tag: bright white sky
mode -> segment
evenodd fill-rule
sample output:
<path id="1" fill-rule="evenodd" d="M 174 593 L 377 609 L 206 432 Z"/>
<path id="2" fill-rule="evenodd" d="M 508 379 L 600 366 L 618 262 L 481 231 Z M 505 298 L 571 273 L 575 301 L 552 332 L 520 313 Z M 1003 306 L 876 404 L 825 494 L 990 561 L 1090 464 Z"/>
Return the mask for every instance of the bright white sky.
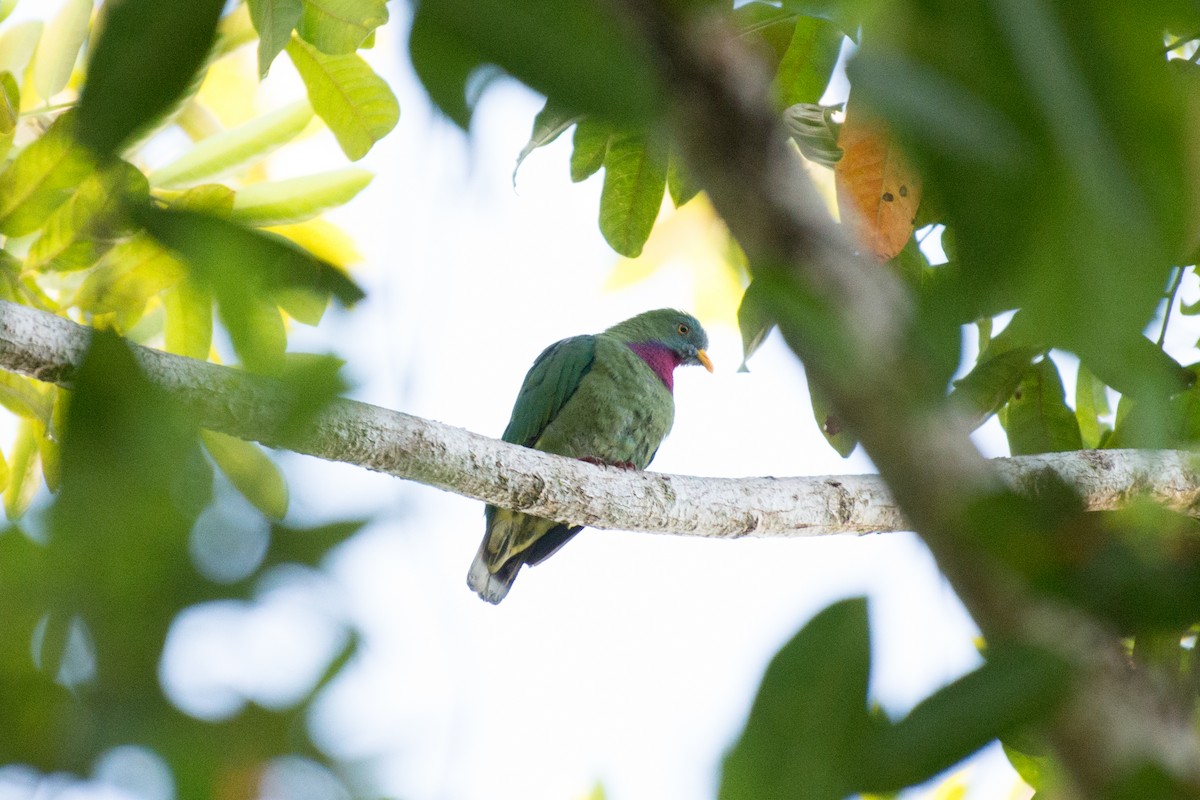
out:
<path id="1" fill-rule="evenodd" d="M 586 530 L 545 565 L 524 572 L 499 608 L 482 603 L 465 585 L 466 571 L 482 534 L 482 504 L 351 467 L 285 454 L 297 523 L 374 513 L 377 522 L 329 558 L 328 578 L 282 577 L 255 610 L 233 605 L 212 608 L 182 623 L 163 671 L 178 700 L 197 712 L 220 713 L 247 696 L 269 703 L 293 698 L 336 642 L 336 620 L 347 615 L 367 634 L 362 655 L 331 690 L 313 720 L 318 740 L 338 756 L 367 761 L 382 796 L 432 800 L 576 800 L 601 780 L 615 800 L 714 798 L 720 758 L 739 732 L 768 658 L 811 616 L 834 599 L 865 593 L 871 598 L 875 662 L 873 693 L 894 714 L 976 664 L 972 626 L 917 539 L 904 533 L 852 538 L 715 541 Z M 596 331 L 650 307 L 693 308 L 695 271 L 688 262 L 669 265 L 645 281 L 612 292 L 605 287 L 618 259 L 601 239 L 596 222 L 600 176 L 575 186 L 568 179 L 569 136 L 529 157 L 513 190 L 510 172 L 541 101 L 519 85 L 503 80 L 483 96 L 470 139 L 432 111 L 412 72 L 402 45 L 408 5 L 392 5 L 394 18 L 368 57 L 400 97 L 400 126 L 361 163 L 378 177 L 349 207 L 330 216 L 351 233 L 367 257 L 358 274 L 370 298 L 351 314 L 332 312 L 318 330 L 297 330 L 292 349 L 343 354 L 361 399 L 492 435 L 501 433 L 525 371 L 544 346 L 564 336 Z M 677 375 L 677 422 L 652 468 L 659 471 L 722 476 L 831 474 L 872 470 L 861 453 L 843 461 L 824 443 L 812 419 L 801 366 L 774 336 L 740 375 L 740 337 L 728 319 L 701 318 L 710 332 L 716 375 L 693 368 Z M 272 177 L 290 177 L 345 165 L 330 136 L 322 133 L 271 162 Z M 972 800 L 1014 798 L 1012 774 L 995 752 L 969 767 Z M 268 106 L 280 106 L 300 93 L 285 58 L 273 69 Z M 1006 451 L 994 425 L 979 437 L 990 455 Z"/>

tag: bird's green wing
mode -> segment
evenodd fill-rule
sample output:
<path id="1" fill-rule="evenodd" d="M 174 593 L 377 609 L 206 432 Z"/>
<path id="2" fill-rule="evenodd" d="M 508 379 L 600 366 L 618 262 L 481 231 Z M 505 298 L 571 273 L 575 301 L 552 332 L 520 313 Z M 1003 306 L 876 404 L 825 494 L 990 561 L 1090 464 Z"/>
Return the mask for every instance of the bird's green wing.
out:
<path id="1" fill-rule="evenodd" d="M 592 366 L 595 352 L 595 335 L 581 335 L 559 341 L 547 348 L 536 360 L 526 376 L 515 403 L 510 421 L 502 437 L 504 441 L 531 447 L 570 398 Z"/>

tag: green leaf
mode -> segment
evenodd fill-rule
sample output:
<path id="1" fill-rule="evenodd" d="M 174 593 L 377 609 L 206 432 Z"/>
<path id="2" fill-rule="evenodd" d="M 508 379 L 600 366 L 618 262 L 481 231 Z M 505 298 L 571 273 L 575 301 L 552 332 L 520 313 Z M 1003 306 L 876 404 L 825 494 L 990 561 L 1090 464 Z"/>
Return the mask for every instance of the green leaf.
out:
<path id="1" fill-rule="evenodd" d="M 375 143 L 393 129 L 399 118 L 399 106 L 393 93 L 384 80 L 377 75 L 363 59 L 356 54 L 329 56 L 294 36 L 286 49 L 305 85 L 312 107 L 330 128 L 347 157 L 354 161 L 363 157 Z"/>
<path id="2" fill-rule="evenodd" d="M 95 169 L 94 164 L 85 151 L 76 144 L 69 131 L 73 120 L 73 114 L 68 112 L 57 119 L 45 133 L 25 147 L 0 175 L 0 233 L 10 236 L 26 235 L 40 228 L 50 214 L 72 195 L 77 186 Z"/>
<path id="3" fill-rule="evenodd" d="M 791 40 L 780 62 L 774 81 L 773 88 L 779 107 L 784 108 L 800 103 L 817 103 L 825 91 L 840 51 L 843 35 L 834 25 L 824 20 L 808 17 L 800 17 L 796 22 Z"/>
<path id="4" fill-rule="evenodd" d="M 200 436 L 205 448 L 210 454 L 220 470 L 247 500 L 269 518 L 279 520 L 286 516 L 288 505 L 288 488 L 283 476 L 273 461 L 267 456 L 259 445 L 214 431 L 202 430 Z"/>
<path id="5" fill-rule="evenodd" d="M 18 122 L 20 107 L 20 94 L 17 82 L 11 72 L 0 72 L 0 136 L 7 137 L 7 141 L 11 145 L 12 136 Z"/>
<path id="6" fill-rule="evenodd" d="M 14 414 L 46 424 L 50 422 L 53 401 L 44 384 L 11 372 L 0 371 L 0 404 Z"/>
<path id="7" fill-rule="evenodd" d="M 214 40 L 224 0 L 194 0 L 184 3 L 173 0 L 126 0 L 110 5 L 102 32 L 90 56 L 87 77 L 79 101 L 79 138 L 103 158 L 118 154 L 122 145 L 147 128 L 172 107 L 190 86 L 206 58 Z"/>
<path id="8" fill-rule="evenodd" d="M 3 495 L 5 512 L 8 520 L 17 520 L 25 514 L 41 482 L 38 480 L 39 466 L 35 427 L 36 423 L 33 419 L 25 418 L 19 423 L 16 441 L 9 459 L 10 476 Z"/>
<path id="9" fill-rule="evenodd" d="M 39 20 L 29 20 L 16 24 L 0 33 L 0 72 L 9 72 L 16 76 L 23 75 L 36 50 L 43 28 L 43 23 Z"/>
<path id="10" fill-rule="evenodd" d="M 252 22 L 259 36 L 259 42 L 257 50 L 259 74 L 261 78 L 267 75 L 270 65 L 287 44 L 291 37 L 292 32 L 300 20 L 303 4 L 302 0 L 248 0 L 248 7 Z"/>
<path id="11" fill-rule="evenodd" d="M 373 31 L 389 19 L 385 0 L 303 0 L 303 10 L 297 31 L 302 38 L 324 53 L 332 55 L 343 55 L 355 52 Z"/>
<path id="12" fill-rule="evenodd" d="M 207 360 L 211 347 L 213 312 L 211 294 L 197 285 L 194 281 L 184 279 L 163 294 L 163 301 L 166 317 L 164 343 L 167 351 L 199 360 Z"/>
<path id="13" fill-rule="evenodd" d="M 581 182 L 597 172 L 604 164 L 613 135 L 613 129 L 608 123 L 586 116 L 578 122 L 573 137 L 573 150 L 570 162 L 570 177 L 573 182 Z"/>
<path id="14" fill-rule="evenodd" d="M 623 122 L 644 121 L 659 110 L 656 81 L 636 41 L 630 39 L 619 20 L 597 4 L 555 0 L 425 0 L 417 6 L 410 34 L 409 51 L 416 72 L 435 104 L 461 127 L 468 127 L 474 98 L 468 95 L 473 73 L 486 65 L 494 64 L 543 94 L 568 107 Z"/>
<path id="15" fill-rule="evenodd" d="M 631 258 L 638 256 L 649 236 L 662 205 L 666 181 L 667 155 L 664 146 L 642 135 L 626 133 L 615 136 L 604 159 L 605 176 L 600 201 L 600 229 L 609 245 L 619 254 Z"/>
<path id="16" fill-rule="evenodd" d="M 548 99 L 535 118 L 529 140 L 519 153 L 513 171 L 513 183 L 515 187 L 517 172 L 525 158 L 536 149 L 547 145 L 554 141 L 565 131 L 580 120 L 580 115 L 559 107 Z"/>
<path id="17" fill-rule="evenodd" d="M 297 563 L 316 567 L 335 546 L 347 540 L 363 528 L 366 520 L 351 520 L 308 528 L 292 528 L 277 524 L 273 525 L 269 549 L 264 558 L 264 566 L 292 563 Z"/>
<path id="18" fill-rule="evenodd" d="M 694 182 L 691 176 L 687 171 L 681 160 L 676 154 L 672 153 L 669 159 L 667 178 L 668 191 L 673 203 L 676 208 L 683 206 L 697 195 L 701 189 L 698 183 Z"/>
<path id="19" fill-rule="evenodd" d="M 858 444 L 858 440 L 845 428 L 842 419 L 810 377 L 808 377 L 808 383 L 809 393 L 815 420 L 820 431 L 832 448 L 843 458 L 848 458 Z"/>
<path id="20" fill-rule="evenodd" d="M 1106 424 L 1101 422 L 1100 418 L 1111 413 L 1105 385 L 1088 370 L 1081 361 L 1077 372 L 1075 397 L 1076 405 L 1075 413 L 1080 429 L 1083 447 L 1091 449 L 1098 447 L 1103 436 L 1109 429 Z"/>
<path id="21" fill-rule="evenodd" d="M 94 314 L 112 313 L 143 306 L 150 298 L 179 283 L 186 275 L 185 268 L 169 251 L 145 234 L 140 234 L 118 244 L 108 251 L 87 275 L 71 302 L 83 311 Z"/>
<path id="22" fill-rule="evenodd" d="M 66 87 L 81 48 L 86 37 L 93 6 L 93 0 L 65 0 L 58 13 L 47 25 L 33 65 L 33 86 L 44 101 L 48 101 Z"/>
<path id="23" fill-rule="evenodd" d="M 276 290 L 290 287 L 307 288 L 330 293 L 346 306 L 356 302 L 365 295 L 339 268 L 317 258 L 280 236 L 243 227 L 227 220 L 191 211 L 159 209 L 146 205 L 136 211 L 138 218 L 155 238 L 180 255 L 199 284 L 212 292 L 236 350 L 249 369 L 270 374 L 279 372 L 286 339 L 282 322 L 274 302 L 268 300 Z"/>
<path id="24" fill-rule="evenodd" d="M 1079 425 L 1073 411 L 1066 405 L 1063 386 L 1056 366 L 1052 359 L 1046 357 L 1027 369 L 1007 406 L 1007 435 L 1012 456 L 1082 449 L 1082 443 Z"/>
<path id="25" fill-rule="evenodd" d="M 366 170 L 355 168 L 346 168 L 323 173 L 284 180 L 251 184 L 236 193 L 231 219 L 242 224 L 259 227 L 287 224 L 311 219 L 329 209 L 344 205 L 370 183 L 374 176 Z"/>
<path id="26" fill-rule="evenodd" d="M 15 8 L 19 0 L 0 0 L 0 22 L 3 22 L 12 12 Z"/>
<path id="27" fill-rule="evenodd" d="M 973 429 L 984 423 L 1006 403 L 1017 389 L 1039 350 L 1031 347 L 1018 347 L 1004 350 L 984 358 L 964 377 L 954 382 L 954 388 L 949 397 L 951 402 L 968 415 L 969 423 Z"/>
<path id="28" fill-rule="evenodd" d="M 149 178 L 153 185 L 169 188 L 184 186 L 220 177 L 255 163 L 297 136 L 313 118 L 313 109 L 307 101 L 301 100 L 250 121 L 238 127 L 215 135 L 201 141 L 180 157 L 154 171 Z"/>
<path id="29" fill-rule="evenodd" d="M 26 259 L 26 268 L 30 270 L 74 270 L 90 267 L 108 246 L 108 242 L 125 227 L 123 209 L 125 202 L 143 200 L 149 191 L 146 178 L 135 166 L 123 161 L 115 161 L 111 167 L 88 176 L 69 199 L 48 216 L 41 235 L 31 246 Z"/>
<path id="30" fill-rule="evenodd" d="M 866 599 L 856 598 L 832 604 L 817 615 L 772 658 L 753 704 L 743 733 L 725 759 L 719 792 L 719 800 L 792 800 L 801 796 L 809 800 L 840 800 L 855 789 L 852 782 L 867 729 L 867 691 L 870 668 L 870 653 Z"/>
<path id="31" fill-rule="evenodd" d="M 761 299 L 762 285 L 753 280 L 745 290 L 737 313 L 743 348 L 743 360 L 738 372 L 748 372 L 747 361 L 758 349 L 775 326 L 775 320 L 768 313 Z"/>
<path id="32" fill-rule="evenodd" d="M 872 791 L 894 791 L 926 781 L 1002 735 L 1050 715 L 1069 686 L 1069 672 L 1063 663 L 1043 652 L 1027 648 L 990 648 L 985 664 L 951 683 L 916 705 L 899 723 L 876 725 L 863 760 L 857 766 L 857 788 Z"/>

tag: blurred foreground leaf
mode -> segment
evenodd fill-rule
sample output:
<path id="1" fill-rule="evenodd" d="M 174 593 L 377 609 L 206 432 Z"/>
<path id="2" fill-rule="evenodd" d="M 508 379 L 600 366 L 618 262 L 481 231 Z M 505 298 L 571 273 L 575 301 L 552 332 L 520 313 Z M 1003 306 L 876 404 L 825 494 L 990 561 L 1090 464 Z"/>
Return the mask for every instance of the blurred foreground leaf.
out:
<path id="1" fill-rule="evenodd" d="M 124 0 L 109 5 L 103 31 L 90 56 L 87 77 L 80 97 L 78 134 L 80 141 L 103 157 L 119 154 L 121 146 L 149 126 L 171 107 L 190 85 L 204 62 L 214 39 L 224 0 L 194 0 L 184 3 L 173 0 Z"/>

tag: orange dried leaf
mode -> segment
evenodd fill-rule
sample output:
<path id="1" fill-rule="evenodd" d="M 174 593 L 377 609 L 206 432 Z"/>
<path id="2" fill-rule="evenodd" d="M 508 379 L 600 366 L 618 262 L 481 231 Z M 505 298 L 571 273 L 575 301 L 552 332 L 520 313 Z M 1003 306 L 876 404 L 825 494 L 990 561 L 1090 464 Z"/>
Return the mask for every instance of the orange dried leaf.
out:
<path id="1" fill-rule="evenodd" d="M 859 240 L 867 250 L 882 261 L 890 260 L 902 250 L 912 233 L 921 195 L 921 181 L 881 123 L 848 105 L 845 120 L 840 130 L 838 143 L 844 154 L 836 164 L 835 175 L 839 212 L 843 221 L 853 225 Z"/>

